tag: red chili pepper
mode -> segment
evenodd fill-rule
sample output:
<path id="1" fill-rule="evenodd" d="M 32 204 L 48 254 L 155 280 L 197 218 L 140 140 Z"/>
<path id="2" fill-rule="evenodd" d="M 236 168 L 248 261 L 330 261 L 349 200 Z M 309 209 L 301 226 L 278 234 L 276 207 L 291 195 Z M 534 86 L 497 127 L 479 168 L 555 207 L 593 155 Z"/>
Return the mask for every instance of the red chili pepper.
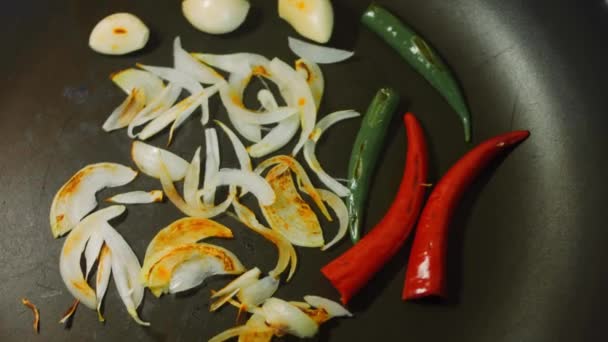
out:
<path id="1" fill-rule="evenodd" d="M 419 298 L 429 296 L 446 297 L 445 264 L 446 260 L 447 238 L 449 223 L 462 195 L 477 176 L 491 161 L 528 137 L 529 131 L 515 131 L 494 137 L 480 144 L 459 160 L 443 177 L 433 190 L 421 214 L 409 259 L 402 296 L 404 300 Z"/>
<path id="2" fill-rule="evenodd" d="M 340 293 L 342 302 L 346 304 L 401 247 L 412 229 L 420 212 L 424 200 L 425 186 L 427 175 L 427 149 L 423 131 L 417 119 L 411 114 L 407 113 L 404 118 L 408 142 L 406 164 L 401 183 L 397 194 L 388 211 L 379 223 L 359 242 L 343 254 L 322 268 L 321 271 Z"/>

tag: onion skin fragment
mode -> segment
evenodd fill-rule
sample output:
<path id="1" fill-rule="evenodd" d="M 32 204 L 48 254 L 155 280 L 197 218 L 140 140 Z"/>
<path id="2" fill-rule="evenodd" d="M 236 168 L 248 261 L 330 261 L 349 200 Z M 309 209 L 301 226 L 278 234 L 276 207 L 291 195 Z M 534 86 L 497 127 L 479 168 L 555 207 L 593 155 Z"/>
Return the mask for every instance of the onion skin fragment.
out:
<path id="1" fill-rule="evenodd" d="M 26 298 L 22 298 L 21 300 L 22 304 L 32 310 L 32 311 L 34 315 L 33 328 L 35 333 L 38 334 L 39 332 L 39 326 L 40 316 L 38 308 Z"/>

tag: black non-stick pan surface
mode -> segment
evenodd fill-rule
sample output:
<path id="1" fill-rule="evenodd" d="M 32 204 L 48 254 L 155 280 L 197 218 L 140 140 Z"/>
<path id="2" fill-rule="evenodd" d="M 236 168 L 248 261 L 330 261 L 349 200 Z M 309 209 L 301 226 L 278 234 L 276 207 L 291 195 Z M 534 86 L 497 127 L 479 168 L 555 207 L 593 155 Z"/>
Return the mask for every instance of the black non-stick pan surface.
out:
<path id="1" fill-rule="evenodd" d="M 449 254 L 449 300 L 445 302 L 402 302 L 400 298 L 410 242 L 349 305 L 356 317 L 336 320 L 323 326 L 318 341 L 605 341 L 608 274 L 607 158 L 608 96 L 606 90 L 608 50 L 608 8 L 603 0 L 502 1 L 496 0 L 414 1 L 381 1 L 431 42 L 457 75 L 473 114 L 474 142 L 514 129 L 529 129 L 533 135 L 505 158 L 492 165 L 466 194 L 452 225 Z M 295 58 L 287 48 L 287 36 L 296 34 L 276 14 L 276 1 L 255 1 L 246 24 L 234 34 L 213 37 L 194 30 L 182 16 L 179 1 L 5 1 L 0 12 L 0 193 L 0 265 L 0 341 L 134 341 L 203 341 L 235 324 L 235 310 L 227 307 L 215 314 L 208 313 L 209 291 L 221 287 L 227 278 L 214 278 L 195 291 L 156 299 L 147 292 L 140 314 L 153 325 L 146 329 L 131 321 L 112 284 L 105 300 L 105 324 L 98 323 L 96 313 L 81 306 L 68 329 L 57 322 L 72 300 L 59 275 L 58 262 L 63 239 L 53 239 L 47 217 L 54 193 L 77 170 L 90 162 L 113 161 L 131 165 L 129 154 L 130 142 L 124 131 L 105 134 L 100 125 L 124 96 L 108 78 L 109 73 L 141 63 L 170 66 L 173 37 L 180 35 L 185 49 L 215 53 L 254 52 L 291 61 Z M 356 50 L 356 56 L 347 62 L 324 67 L 327 89 L 320 116 L 345 107 L 364 111 L 376 90 L 385 85 L 395 87 L 403 97 L 399 112 L 412 111 L 420 118 L 430 145 L 430 176 L 433 183 L 461 156 L 474 145 L 463 143 L 461 126 L 455 114 L 439 95 L 386 45 L 357 22 L 367 1 L 335 1 L 336 29 L 330 45 Z M 87 47 L 89 31 L 103 16 L 120 11 L 133 12 L 151 27 L 152 38 L 145 50 L 122 58 L 98 55 Z M 364 227 L 368 229 L 382 216 L 396 192 L 403 168 L 406 141 L 400 115 L 395 116 L 373 185 Z M 277 297 L 296 300 L 309 293 L 339 299 L 337 294 L 318 269 L 348 248 L 351 242 L 345 240 L 330 252 L 299 248 L 300 266 L 293 280 L 280 288 Z M 126 218 L 114 224 L 141 259 L 148 243 L 158 230 L 182 215 L 169 203 L 128 207 Z M 257 265 L 266 270 L 276 261 L 274 247 L 227 216 L 219 220 L 234 229 L 234 241 L 214 241 L 233 250 L 248 267 Z M 332 128 L 317 149 L 322 163 L 332 175 L 344 178 L 351 146 L 360 121 L 352 120 Z M 196 146 L 203 144 L 203 130 L 195 117 L 179 130 L 170 149 L 189 160 Z M 100 192 L 99 199 L 127 190 L 159 188 L 158 181 L 142 175 L 127 187 Z M 33 335 L 31 312 L 20 303 L 21 296 L 31 299 L 41 310 L 40 336 Z M 224 166 L 237 165 L 228 141 L 220 133 Z M 165 146 L 167 133 L 150 140 L 156 146 Z M 226 122 L 225 114 L 216 102 L 214 116 Z M 326 234 L 334 234 L 336 227 L 328 224 Z"/>

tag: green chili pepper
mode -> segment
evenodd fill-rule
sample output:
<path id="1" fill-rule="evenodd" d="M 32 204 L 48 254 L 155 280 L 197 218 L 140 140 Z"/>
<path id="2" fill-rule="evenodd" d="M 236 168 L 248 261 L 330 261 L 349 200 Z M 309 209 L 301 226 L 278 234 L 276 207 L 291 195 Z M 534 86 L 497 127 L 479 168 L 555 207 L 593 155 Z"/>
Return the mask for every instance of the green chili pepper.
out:
<path id="1" fill-rule="evenodd" d="M 399 96 L 396 91 L 390 88 L 381 88 L 376 94 L 370 105 L 364 117 L 353 147 L 349 164 L 348 173 L 349 185 L 350 193 L 347 198 L 347 204 L 350 220 L 349 225 L 351 240 L 356 243 L 359 240 L 363 214 L 371 178 L 381 151 L 388 126 L 391 122 L 392 116 L 399 102 Z"/>
<path id="2" fill-rule="evenodd" d="M 367 27 L 377 34 L 394 49 L 442 95 L 459 116 L 464 128 L 465 141 L 470 141 L 471 131 L 470 114 L 462 94 L 455 79 L 448 68 L 430 46 L 414 31 L 385 9 L 376 4 L 372 3 L 362 16 L 361 20 Z"/>

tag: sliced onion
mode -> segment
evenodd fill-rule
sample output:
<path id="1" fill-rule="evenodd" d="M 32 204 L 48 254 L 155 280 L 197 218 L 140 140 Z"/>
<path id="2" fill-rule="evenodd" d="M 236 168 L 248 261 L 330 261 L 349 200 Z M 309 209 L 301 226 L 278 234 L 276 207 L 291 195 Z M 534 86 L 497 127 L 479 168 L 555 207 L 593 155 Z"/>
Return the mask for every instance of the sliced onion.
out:
<path id="1" fill-rule="evenodd" d="M 39 326 L 40 316 L 39 311 L 35 304 L 31 302 L 26 298 L 22 298 L 21 300 L 22 304 L 30 309 L 34 315 L 33 328 L 35 333 L 39 333 Z"/>
<path id="2" fill-rule="evenodd" d="M 329 318 L 346 316 L 351 317 L 354 315 L 337 302 L 318 296 L 308 295 L 303 298 L 307 303 L 316 308 L 324 309 L 329 315 Z"/>
<path id="3" fill-rule="evenodd" d="M 205 88 L 202 100 L 202 110 L 201 123 L 203 126 L 207 124 L 209 120 L 210 115 L 209 102 L 209 98 L 218 92 L 221 86 L 227 82 L 221 81 L 221 82 L 209 87 Z M 189 118 L 193 111 L 184 111 L 179 114 L 173 123 L 170 132 L 169 142 L 171 141 L 175 130 L 188 118 Z"/>
<path id="4" fill-rule="evenodd" d="M 288 45 L 292 52 L 298 56 L 319 64 L 330 64 L 343 61 L 353 56 L 354 52 L 334 48 L 310 43 L 292 37 L 288 37 Z"/>
<path id="5" fill-rule="evenodd" d="M 200 62 L 192 56 L 185 50 L 182 48 L 180 36 L 179 36 L 174 39 L 173 49 L 174 63 L 175 69 L 189 75 L 200 83 L 207 84 L 214 84 L 225 79 L 213 69 L 206 65 Z"/>
<path id="6" fill-rule="evenodd" d="M 102 129 L 107 132 L 122 128 L 127 127 L 136 116 L 144 107 L 146 100 L 145 93 L 138 88 L 134 88 L 129 95 L 110 115 L 103 124 Z"/>
<path id="7" fill-rule="evenodd" d="M 61 276 L 66 286 L 72 295 L 86 306 L 95 310 L 97 302 L 95 292 L 89 285 L 83 276 L 80 264 L 81 256 L 85 248 L 86 243 L 94 232 L 100 232 L 106 222 L 120 215 L 125 211 L 125 207 L 116 205 L 96 211 L 82 220 L 73 230 L 68 236 L 65 241 L 60 256 L 59 265 Z"/>
<path id="8" fill-rule="evenodd" d="M 139 112 L 128 125 L 127 133 L 130 138 L 136 138 L 138 134 L 134 134 L 134 129 L 156 118 L 161 115 L 171 107 L 177 100 L 182 90 L 182 88 L 172 83 L 169 83 L 158 96 L 143 109 L 139 111 Z"/>
<path id="9" fill-rule="evenodd" d="M 93 232 L 90 237 L 86 245 L 84 253 L 85 261 L 85 279 L 88 279 L 90 272 L 99 256 L 104 243 L 103 236 L 98 232 Z"/>
<path id="10" fill-rule="evenodd" d="M 110 203 L 123 204 L 147 204 L 151 203 L 162 202 L 163 198 L 163 192 L 160 190 L 153 190 L 151 191 L 134 191 L 115 195 L 106 199 L 105 201 Z"/>
<path id="11" fill-rule="evenodd" d="M 207 93 L 203 90 L 202 92 L 193 94 L 179 102 L 147 124 L 144 128 L 138 135 L 140 139 L 145 140 L 158 133 L 175 121 L 181 117 L 187 117 L 193 113 L 199 105 L 203 103 L 207 97 Z M 169 144 L 171 141 L 174 127 L 170 133 Z"/>
<path id="12" fill-rule="evenodd" d="M 239 342 L 270 342 L 275 332 L 275 330 L 267 326 L 263 316 L 259 314 L 254 314 L 249 319 L 246 324 L 229 329 L 215 336 L 208 341 L 211 342 L 220 342 L 225 341 L 231 338 L 239 336 Z"/>
<path id="13" fill-rule="evenodd" d="M 219 55 L 215 54 L 192 53 L 191 55 L 195 58 L 206 64 L 230 73 L 240 73 L 249 72 L 254 66 L 261 65 L 266 65 L 269 63 L 268 59 L 261 55 L 249 53 L 239 53 Z"/>
<path id="14" fill-rule="evenodd" d="M 300 118 L 296 116 L 292 116 L 282 121 L 276 126 L 259 142 L 248 147 L 247 150 L 249 152 L 250 156 L 256 158 L 263 157 L 280 149 L 289 143 L 293 138 L 295 136 L 300 125 Z"/>
<path id="15" fill-rule="evenodd" d="M 349 215 L 348 210 L 342 199 L 333 193 L 329 191 L 322 189 L 317 189 L 322 198 L 332 209 L 335 213 L 338 219 L 339 224 L 339 228 L 337 233 L 333 239 L 328 243 L 327 243 L 320 249 L 323 251 L 327 250 L 344 238 L 347 232 L 349 220 Z"/>
<path id="16" fill-rule="evenodd" d="M 249 330 L 248 329 L 245 325 L 241 325 L 233 328 L 228 329 L 216 335 L 207 341 L 210 342 L 221 342 L 226 341 L 235 337 L 237 337 Z M 254 340 L 249 340 L 252 341 L 256 341 Z"/>
<path id="17" fill-rule="evenodd" d="M 223 185 L 233 185 L 241 188 L 245 191 L 250 192 L 257 198 L 261 205 L 271 205 L 275 200 L 275 194 L 271 187 L 265 179 L 253 172 L 245 171 L 237 169 L 221 169 L 215 177 L 214 176 L 209 185 L 210 189 Z M 207 193 L 207 189 L 203 189 L 203 193 Z"/>
<path id="18" fill-rule="evenodd" d="M 111 226 L 105 221 L 101 227 L 101 232 L 108 247 L 112 255 L 111 259 L 112 271 L 115 285 L 124 304 L 130 316 L 140 325 L 148 326 L 151 324 L 143 321 L 138 317 L 137 309 L 142 302 L 144 294 L 144 287 L 138 280 L 141 268 L 137 257 L 123 237 Z"/>
<path id="19" fill-rule="evenodd" d="M 307 141 L 304 147 L 304 156 L 307 163 L 310 168 L 316 174 L 323 184 L 340 197 L 344 197 L 350 195 L 350 190 L 325 172 L 318 160 L 315 153 L 316 143 L 320 138 L 324 131 L 336 123 L 343 120 L 360 116 L 360 113 L 352 110 L 345 110 L 332 113 L 321 119 L 310 136 L 310 140 Z"/>
<path id="20" fill-rule="evenodd" d="M 275 278 L 279 278 L 280 276 L 289 265 L 290 269 L 287 279 L 288 282 L 292 277 L 297 267 L 297 255 L 292 244 L 279 233 L 268 228 L 261 224 L 257 219 L 254 213 L 236 199 L 232 203 L 239 220 L 251 229 L 273 243 L 277 247 L 278 253 L 278 259 L 275 268 L 268 273 Z"/>
<path id="21" fill-rule="evenodd" d="M 314 336 L 318 331 L 318 325 L 309 317 L 297 308 L 285 301 L 274 297 L 266 300 L 262 308 L 263 315 L 268 325 L 284 333 L 288 333 L 297 337 L 304 338 L 308 338 Z"/>
<path id="22" fill-rule="evenodd" d="M 301 77 L 305 79 L 311 90 L 317 109 L 319 108 L 324 92 L 324 77 L 322 72 L 320 68 L 316 63 L 309 61 L 305 59 L 300 59 L 295 62 L 295 69 Z"/>
<path id="23" fill-rule="evenodd" d="M 160 178 L 161 170 L 161 161 L 164 162 L 169 174 L 169 179 L 176 181 L 184 178 L 189 164 L 186 160 L 170 152 L 139 141 L 134 141 L 131 150 L 131 158 L 139 169 L 145 174 L 154 178 Z"/>
<path id="24" fill-rule="evenodd" d="M 155 296 L 158 296 L 169 291 L 172 277 L 177 267 L 186 261 L 193 260 L 203 263 L 200 269 L 205 271 L 205 275 L 228 274 L 239 274 L 244 271 L 244 267 L 235 255 L 226 249 L 221 247 L 204 243 L 193 243 L 179 246 L 175 248 L 161 258 L 152 268 L 146 284 Z"/>
<path id="25" fill-rule="evenodd" d="M 226 84 L 220 88 L 220 94 L 222 102 L 233 119 L 250 124 L 263 125 L 276 123 L 298 113 L 298 109 L 294 107 L 280 107 L 272 111 L 259 113 L 248 109 L 244 106 L 241 96 Z"/>
<path id="26" fill-rule="evenodd" d="M 258 165 L 254 171 L 257 174 L 261 174 L 268 168 L 278 164 L 288 167 L 296 176 L 297 182 L 300 189 L 310 196 L 323 214 L 331 223 L 332 219 L 320 195 L 317 190 L 313 185 L 301 164 L 297 160 L 290 156 L 284 155 L 279 155 L 267 159 Z"/>
<path id="27" fill-rule="evenodd" d="M 260 269 L 258 267 L 254 267 L 233 280 L 220 290 L 213 292 L 211 298 L 218 298 L 226 296 L 238 292 L 241 288 L 253 283 L 258 280 L 261 273 Z M 217 307 L 215 309 L 213 303 L 210 310 L 211 311 L 216 311 Z"/>
<path id="28" fill-rule="evenodd" d="M 226 200 L 218 205 L 209 207 L 208 206 L 196 207 L 189 206 L 179 194 L 176 189 L 165 165 L 161 162 L 161 173 L 160 178 L 164 193 L 167 197 L 180 211 L 189 216 L 203 218 L 210 218 L 218 215 L 226 211 L 230 205 L 236 194 L 236 192 L 232 187 Z"/>
<path id="29" fill-rule="evenodd" d="M 206 149 L 206 158 L 205 169 L 204 188 L 207 191 L 204 193 L 203 202 L 207 205 L 213 205 L 215 198 L 216 187 L 211 184 L 212 179 L 216 176 L 219 171 L 220 159 L 220 152 L 218 138 L 216 130 L 212 128 L 205 129 Z"/>
<path id="30" fill-rule="evenodd" d="M 267 111 L 276 110 L 279 106 L 274 96 L 270 90 L 266 89 L 262 89 L 257 93 L 257 98 L 261 106 Z"/>
<path id="31" fill-rule="evenodd" d="M 222 269 L 218 270 L 218 264 L 214 258 L 212 262 L 196 259 L 192 259 L 187 261 L 186 261 L 176 267 L 171 278 L 168 292 L 173 294 L 189 290 L 198 286 L 204 282 L 204 280 L 211 276 L 218 274 L 224 274 Z"/>
<path id="32" fill-rule="evenodd" d="M 252 166 L 250 158 L 248 153 L 246 149 L 240 140 L 234 132 L 227 126 L 220 121 L 216 120 L 216 124 L 224 131 L 230 140 L 238 160 L 240 165 L 240 168 L 245 171 L 252 171 Z"/>
<path id="33" fill-rule="evenodd" d="M 297 143 L 292 152 L 295 156 L 303 146 L 314 128 L 317 114 L 314 100 L 310 88 L 304 79 L 292 68 L 281 60 L 275 58 L 269 63 L 270 71 L 282 85 L 279 86 L 288 88 L 290 96 L 285 99 L 289 106 L 296 106 L 299 111 L 302 130 L 300 138 Z"/>
<path id="34" fill-rule="evenodd" d="M 109 78 L 128 95 L 132 93 L 133 89 L 143 89 L 146 101 L 146 105 L 150 104 L 155 99 L 160 95 L 164 88 L 163 81 L 157 76 L 150 72 L 133 68 L 129 68 L 112 74 Z"/>
<path id="35" fill-rule="evenodd" d="M 52 203 L 50 213 L 50 219 L 51 229 L 54 237 L 58 237 L 68 232 L 79 223 L 82 218 L 97 206 L 97 201 L 94 195 L 103 188 L 121 186 L 129 183 L 137 176 L 137 172 L 130 168 L 116 163 L 99 163 L 86 166 L 74 174 L 59 190 L 55 196 Z"/>
<path id="36" fill-rule="evenodd" d="M 105 320 L 101 312 L 101 308 L 104 297 L 108 287 L 111 275 L 112 260 L 111 259 L 111 251 L 107 245 L 103 245 L 103 246 L 99 255 L 99 260 L 97 269 L 96 274 L 96 289 L 95 287 L 97 302 L 97 308 L 98 317 L 99 321 L 103 322 Z"/>
<path id="37" fill-rule="evenodd" d="M 249 141 L 257 142 L 261 140 L 261 128 L 259 125 L 237 120 L 233 111 L 227 109 L 227 114 L 231 122 L 238 133 Z M 251 78 L 251 70 L 247 70 L 243 72 L 233 73 L 230 75 L 228 83 L 232 91 L 236 94 L 240 94 L 239 98 L 242 98 L 246 86 L 249 82 Z"/>
<path id="38" fill-rule="evenodd" d="M 271 297 L 275 293 L 279 286 L 279 279 L 269 275 L 247 286 L 242 288 L 240 292 L 237 295 L 242 304 L 245 305 L 245 308 L 249 307 L 253 307 L 257 306 L 261 304 L 267 299 Z"/>
<path id="39" fill-rule="evenodd" d="M 266 179 L 276 194 L 276 201 L 271 205 L 261 207 L 263 215 L 272 229 L 280 233 L 292 243 L 299 246 L 308 247 L 321 247 L 324 243 L 321 227 L 316 215 L 311 208 L 302 198 L 299 194 L 293 181 L 290 171 L 285 169 L 282 165 L 277 165 L 267 174 Z"/>
<path id="40" fill-rule="evenodd" d="M 229 238 L 233 237 L 232 231 L 228 228 L 214 221 L 208 219 L 187 217 L 176 221 L 159 231 L 149 244 L 146 251 L 140 279 L 143 282 L 147 281 L 150 269 L 166 254 L 178 246 L 197 242 L 210 237 Z"/>
<path id="41" fill-rule="evenodd" d="M 204 89 L 201 84 L 194 79 L 189 75 L 181 71 L 177 70 L 173 68 L 137 64 L 137 66 L 167 81 L 175 84 L 182 88 L 186 89 L 190 94 L 197 94 L 203 92 Z"/>
<path id="42" fill-rule="evenodd" d="M 200 147 L 198 147 L 187 170 L 183 186 L 184 199 L 187 205 L 193 207 L 198 207 L 202 205 L 200 198 L 197 193 L 198 191 L 200 175 Z"/>

